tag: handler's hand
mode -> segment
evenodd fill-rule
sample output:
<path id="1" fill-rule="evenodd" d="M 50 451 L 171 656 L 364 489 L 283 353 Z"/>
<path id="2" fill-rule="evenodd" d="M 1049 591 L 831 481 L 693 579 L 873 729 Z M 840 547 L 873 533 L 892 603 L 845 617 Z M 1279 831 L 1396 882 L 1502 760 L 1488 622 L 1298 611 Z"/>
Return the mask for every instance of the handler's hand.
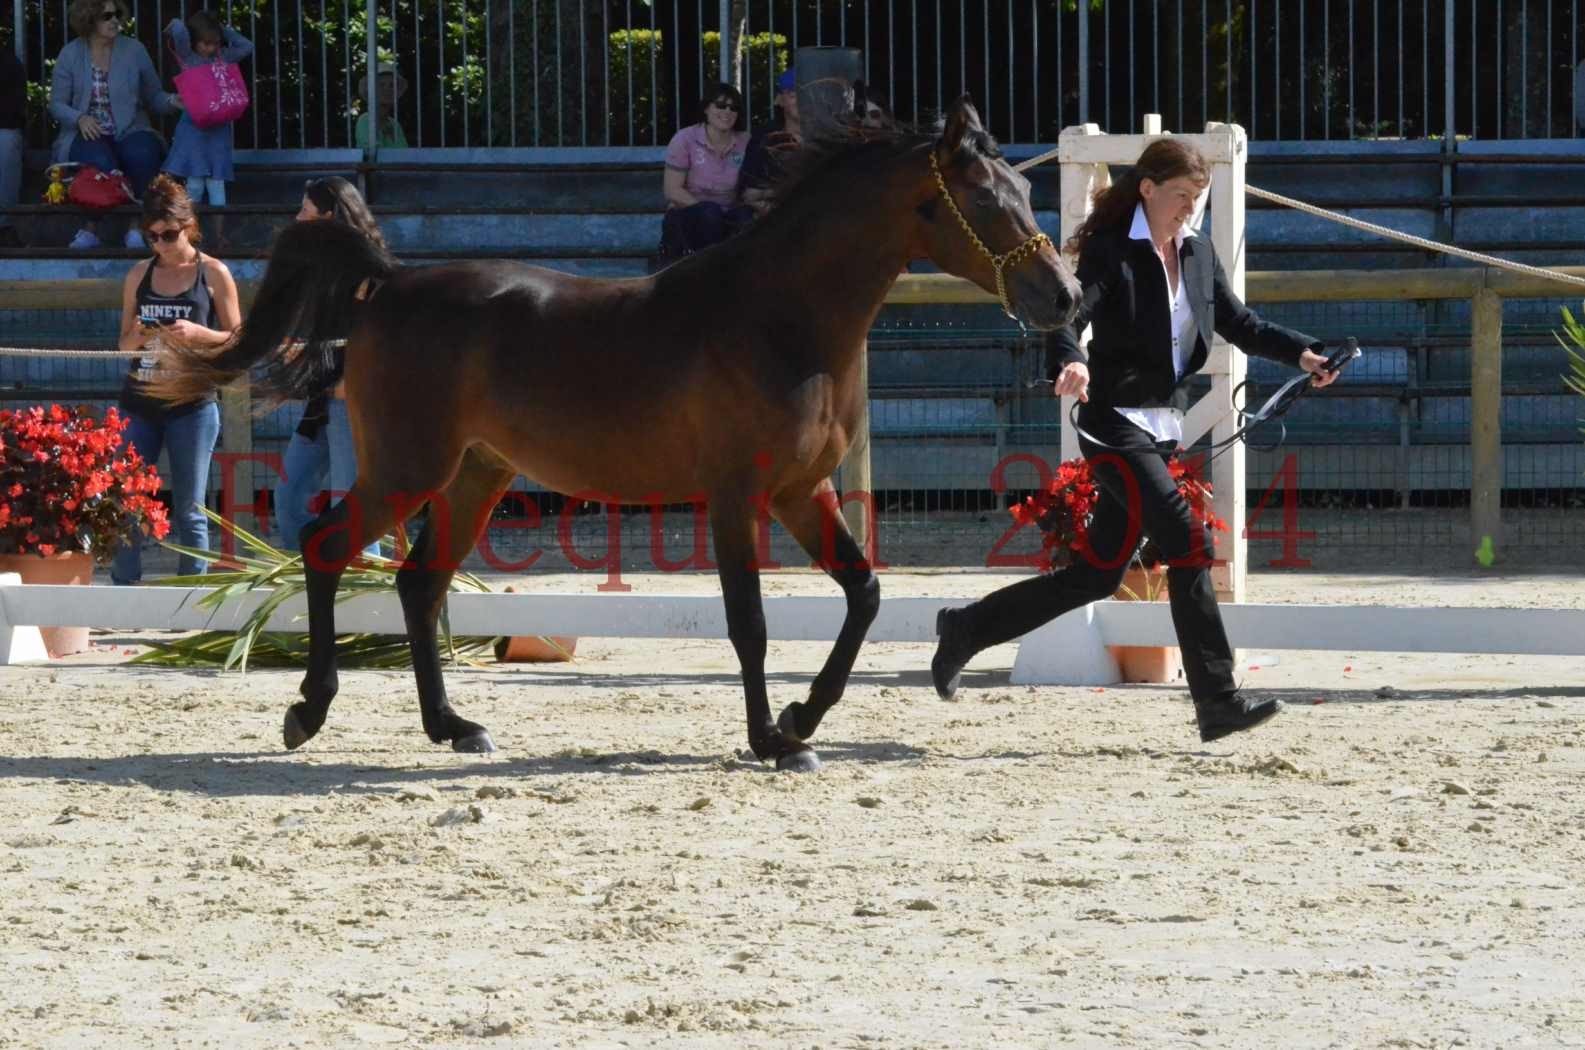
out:
<path id="1" fill-rule="evenodd" d="M 1081 362 L 1072 362 L 1065 367 L 1054 382 L 1054 392 L 1056 396 L 1075 396 L 1082 402 L 1087 402 L 1087 389 L 1090 377 L 1087 365 Z"/>
<path id="2" fill-rule="evenodd" d="M 77 126 L 79 134 L 82 138 L 88 141 L 98 140 L 103 134 L 102 128 L 97 119 L 87 113 L 78 117 Z"/>
<path id="3" fill-rule="evenodd" d="M 203 328 L 186 319 L 177 319 L 162 328 L 160 332 L 161 339 L 169 346 L 186 349 L 199 349 L 203 344 L 194 340 Z"/>
<path id="4" fill-rule="evenodd" d="M 1304 350 L 1301 355 L 1300 362 L 1301 369 L 1312 373 L 1311 386 L 1315 388 L 1323 388 L 1336 381 L 1341 372 L 1329 372 L 1325 371 L 1326 357 L 1309 350 Z"/>

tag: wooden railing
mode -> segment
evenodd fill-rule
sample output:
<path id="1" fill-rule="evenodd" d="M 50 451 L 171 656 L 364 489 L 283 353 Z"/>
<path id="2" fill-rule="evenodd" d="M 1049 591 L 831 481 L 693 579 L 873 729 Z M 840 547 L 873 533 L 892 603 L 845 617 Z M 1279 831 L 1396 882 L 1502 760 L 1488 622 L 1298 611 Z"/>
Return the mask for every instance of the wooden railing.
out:
<path id="1" fill-rule="evenodd" d="M 1501 549 L 1501 498 L 1503 481 L 1501 431 L 1503 302 L 1510 298 L 1555 298 L 1574 294 L 1579 289 L 1567 284 L 1494 268 L 1395 270 L 1262 271 L 1247 273 L 1246 297 L 1251 303 L 1434 300 L 1468 300 L 1472 302 L 1471 371 L 1471 535 L 1490 538 Z M 121 301 L 121 282 L 116 279 L 76 279 L 51 281 L 0 281 L 0 309 L 118 309 Z M 993 295 L 960 278 L 941 274 L 904 274 L 887 297 L 889 305 L 996 303 Z M 225 451 L 246 452 L 253 448 L 247 392 L 232 390 L 223 402 Z M 844 465 L 846 488 L 862 492 L 870 491 L 870 446 L 867 416 Z M 244 307 L 252 296 L 253 282 L 240 282 Z M 865 543 L 863 518 L 855 513 L 856 538 Z M 1563 273 L 1585 277 L 1585 267 L 1556 267 Z"/>

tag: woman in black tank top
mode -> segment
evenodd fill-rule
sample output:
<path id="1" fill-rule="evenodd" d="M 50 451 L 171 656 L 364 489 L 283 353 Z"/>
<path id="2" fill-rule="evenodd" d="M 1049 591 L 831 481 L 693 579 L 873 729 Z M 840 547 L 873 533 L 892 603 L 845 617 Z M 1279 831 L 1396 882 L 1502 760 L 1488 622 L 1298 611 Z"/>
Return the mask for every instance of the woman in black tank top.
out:
<path id="1" fill-rule="evenodd" d="M 214 348 L 228 341 L 241 322 L 237 288 L 226 265 L 197 251 L 199 232 L 193 206 L 180 182 L 160 174 L 145 191 L 141 229 L 155 253 L 151 260 L 135 265 L 124 282 L 119 349 L 124 352 L 147 351 L 133 361 L 122 387 L 119 408 L 128 421 L 122 442 L 151 464 L 158 462 L 162 450 L 168 453 L 170 472 L 166 480 L 172 496 L 172 519 L 178 543 L 205 550 L 208 546 L 208 523 L 200 509 L 204 502 L 211 458 L 219 432 L 219 409 L 215 392 L 198 401 L 172 405 L 147 397 L 143 386 L 161 366 L 161 347 Z M 120 550 L 110 570 L 115 584 L 133 584 L 142 578 L 141 549 L 141 536 Z M 183 575 L 204 573 L 207 562 L 183 555 L 178 568 Z"/>

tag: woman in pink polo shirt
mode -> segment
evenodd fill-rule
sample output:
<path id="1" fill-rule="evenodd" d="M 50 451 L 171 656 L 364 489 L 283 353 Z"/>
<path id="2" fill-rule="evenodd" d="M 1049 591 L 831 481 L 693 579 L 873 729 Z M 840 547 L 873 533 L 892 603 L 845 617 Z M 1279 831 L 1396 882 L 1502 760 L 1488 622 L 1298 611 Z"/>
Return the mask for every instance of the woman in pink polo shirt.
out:
<path id="1" fill-rule="evenodd" d="M 663 189 L 668 209 L 663 221 L 662 254 L 674 257 L 691 254 L 724 240 L 753 219 L 753 211 L 742 203 L 737 185 L 749 137 L 743 128 L 744 102 L 739 90 L 722 82 L 701 100 L 702 122 L 681 129 L 671 140 L 666 151 Z"/>

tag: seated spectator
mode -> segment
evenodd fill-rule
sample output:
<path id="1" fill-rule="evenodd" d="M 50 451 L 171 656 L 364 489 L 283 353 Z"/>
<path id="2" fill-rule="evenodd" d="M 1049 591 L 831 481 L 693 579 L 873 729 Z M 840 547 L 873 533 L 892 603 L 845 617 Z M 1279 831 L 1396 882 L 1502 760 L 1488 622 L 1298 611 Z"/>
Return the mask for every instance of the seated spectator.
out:
<path id="1" fill-rule="evenodd" d="M 127 176 L 134 197 L 140 198 L 158 171 L 165 152 L 165 142 L 152 125 L 151 116 L 183 111 L 180 97 L 162 88 L 160 78 L 144 45 L 122 31 L 131 17 L 125 0 L 72 0 L 67 18 L 76 36 L 60 50 L 51 72 L 50 114 L 61 127 L 52 149 L 51 163 L 87 162 L 103 171 L 120 170 Z M 92 249 L 101 244 L 93 221 L 88 221 L 69 244 L 72 249 Z M 142 250 L 146 244 L 136 223 L 127 229 L 124 240 L 127 247 Z"/>
<path id="2" fill-rule="evenodd" d="M 878 85 L 867 84 L 863 81 L 856 81 L 854 85 L 854 114 L 860 125 L 866 128 L 881 128 L 893 126 L 894 119 L 886 103 L 886 91 Z"/>
<path id="3" fill-rule="evenodd" d="M 0 210 L 14 207 L 19 203 L 24 150 L 24 132 L 26 113 L 26 75 L 21 62 L 10 48 L 0 49 Z M 21 242 L 10 214 L 0 211 L 0 247 L 22 247 Z"/>
<path id="4" fill-rule="evenodd" d="M 782 172 L 782 161 L 787 153 L 801 147 L 803 130 L 799 114 L 795 70 L 790 67 L 777 77 L 774 107 L 779 111 L 771 126 L 756 131 L 750 138 L 740 175 L 740 190 L 743 202 L 761 217 L 768 209 L 772 186 Z"/>
<path id="5" fill-rule="evenodd" d="M 753 211 L 744 205 L 739 194 L 739 174 L 744 162 L 749 134 L 740 128 L 745 110 L 742 95 L 736 88 L 722 82 L 701 101 L 702 122 L 681 129 L 670 141 L 665 156 L 663 189 L 668 209 L 663 221 L 661 255 L 675 257 L 694 253 L 726 239 L 753 219 Z"/>
<path id="6" fill-rule="evenodd" d="M 379 133 L 375 148 L 408 148 L 409 144 L 397 116 L 397 102 L 407 89 L 407 84 L 393 63 L 384 60 L 376 66 L 376 90 L 378 94 Z M 371 116 L 366 107 L 355 124 L 354 135 L 355 146 L 360 149 L 369 149 L 371 144 Z M 358 96 L 367 103 L 367 80 L 359 78 Z"/>

